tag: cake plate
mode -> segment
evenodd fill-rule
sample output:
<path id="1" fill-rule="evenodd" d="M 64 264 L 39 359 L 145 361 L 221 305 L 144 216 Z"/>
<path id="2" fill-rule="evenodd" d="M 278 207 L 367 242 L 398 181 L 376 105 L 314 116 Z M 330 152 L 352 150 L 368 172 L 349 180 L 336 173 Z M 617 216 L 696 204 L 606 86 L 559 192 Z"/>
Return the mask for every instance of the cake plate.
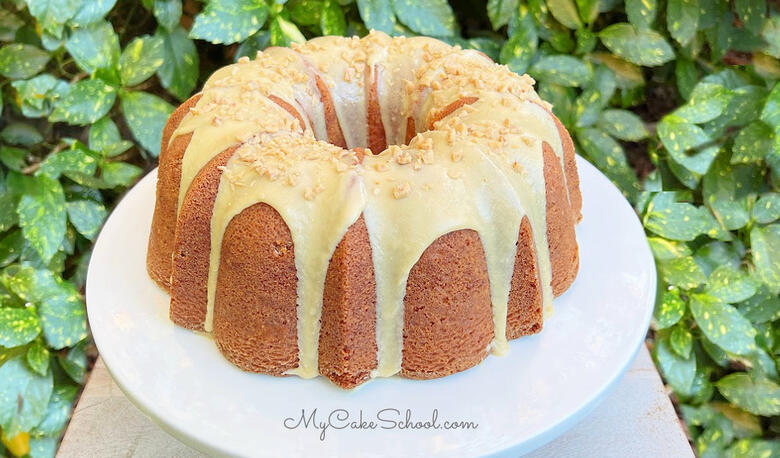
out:
<path id="1" fill-rule="evenodd" d="M 586 416 L 624 373 L 642 343 L 652 314 L 656 287 L 656 269 L 642 227 L 633 210 L 615 186 L 588 162 L 578 157 L 583 197 L 583 219 L 576 229 L 580 252 L 580 272 L 573 286 L 554 302 L 554 311 L 541 333 L 511 342 L 508 356 L 491 356 L 476 367 L 448 377 L 426 381 L 393 378 L 373 380 L 352 391 L 341 390 L 322 377 L 310 380 L 245 373 L 223 358 L 209 336 L 179 328 L 168 319 L 168 296 L 146 275 L 145 256 L 154 203 L 156 171 L 148 174 L 123 198 L 106 223 L 93 249 L 86 286 L 88 315 L 94 339 L 110 373 L 130 400 L 167 432 L 191 447 L 213 455 L 250 456 L 466 456 L 481 455 L 518 456 L 549 442 Z"/>

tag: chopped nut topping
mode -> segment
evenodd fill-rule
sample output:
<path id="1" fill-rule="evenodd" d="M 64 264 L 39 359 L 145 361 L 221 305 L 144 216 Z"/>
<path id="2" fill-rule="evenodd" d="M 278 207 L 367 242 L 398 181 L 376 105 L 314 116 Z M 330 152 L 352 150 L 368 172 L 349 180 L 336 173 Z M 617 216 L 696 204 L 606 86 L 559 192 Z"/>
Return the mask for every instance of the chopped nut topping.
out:
<path id="1" fill-rule="evenodd" d="M 393 187 L 393 195 L 395 199 L 400 199 L 405 197 L 409 195 L 411 191 L 411 184 L 408 182 L 404 182 L 398 184 Z"/>

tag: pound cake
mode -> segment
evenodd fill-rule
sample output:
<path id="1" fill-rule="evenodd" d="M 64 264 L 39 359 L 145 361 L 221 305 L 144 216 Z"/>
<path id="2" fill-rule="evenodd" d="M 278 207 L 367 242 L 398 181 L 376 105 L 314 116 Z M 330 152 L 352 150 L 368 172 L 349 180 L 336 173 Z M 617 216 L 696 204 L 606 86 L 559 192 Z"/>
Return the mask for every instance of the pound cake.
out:
<path id="1" fill-rule="evenodd" d="M 147 262 L 149 276 L 170 293 L 170 318 L 178 326 L 210 333 L 225 358 L 244 370 L 274 375 L 324 376 L 342 388 L 352 388 L 374 377 L 437 378 L 468 369 L 490 354 L 505 354 L 511 339 L 539 332 L 553 299 L 573 283 L 579 266 L 574 227 L 581 217 L 581 197 L 572 139 L 546 103 L 536 95 L 531 77 L 517 75 L 481 53 L 423 37 L 403 38 L 372 32 L 364 38 L 322 37 L 289 48 L 273 47 L 215 72 L 198 93 L 174 111 L 164 129 Z"/>

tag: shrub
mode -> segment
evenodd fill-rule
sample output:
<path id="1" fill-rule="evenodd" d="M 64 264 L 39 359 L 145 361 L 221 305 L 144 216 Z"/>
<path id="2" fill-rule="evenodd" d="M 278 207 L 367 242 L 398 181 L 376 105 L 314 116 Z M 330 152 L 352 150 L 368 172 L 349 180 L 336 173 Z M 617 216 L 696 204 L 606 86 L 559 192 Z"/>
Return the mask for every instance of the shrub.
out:
<path id="1" fill-rule="evenodd" d="M 430 34 L 462 47 L 478 49 L 517 72 L 528 72 L 538 81 L 537 89 L 575 136 L 578 152 L 599 167 L 623 192 L 642 218 L 659 270 L 658 300 L 649 339 L 656 363 L 672 391 L 699 455 L 753 456 L 779 453 L 780 405 L 777 364 L 780 351 L 780 91 L 780 5 L 776 0 L 490 0 L 485 3 L 456 0 L 292 0 L 276 3 L 259 0 L 211 0 L 203 4 L 189 0 L 2 0 L 0 12 L 0 295 L 0 451 L 51 457 L 88 367 L 90 350 L 82 291 L 92 241 L 118 196 L 156 162 L 163 124 L 175 104 L 186 99 L 213 69 L 270 45 L 283 46 L 322 34 L 365 34 L 370 27 L 397 35 Z"/>

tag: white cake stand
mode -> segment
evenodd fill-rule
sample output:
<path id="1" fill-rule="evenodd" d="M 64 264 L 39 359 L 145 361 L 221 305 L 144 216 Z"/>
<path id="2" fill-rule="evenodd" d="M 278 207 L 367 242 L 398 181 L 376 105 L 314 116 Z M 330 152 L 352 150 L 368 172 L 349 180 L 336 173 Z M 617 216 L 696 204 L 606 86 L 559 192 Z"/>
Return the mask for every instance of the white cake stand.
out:
<path id="1" fill-rule="evenodd" d="M 654 264 L 640 221 L 614 185 L 587 161 L 578 158 L 584 204 L 582 221 L 577 228 L 581 262 L 579 276 L 569 291 L 555 301 L 555 311 L 540 334 L 511 342 L 509 356 L 490 357 L 473 369 L 437 380 L 419 381 L 396 378 L 374 380 L 353 391 L 343 391 L 324 379 L 279 378 L 243 372 L 224 360 L 209 337 L 174 326 L 168 317 L 168 296 L 146 275 L 145 256 L 154 203 L 156 171 L 146 176 L 126 195 L 106 223 L 94 247 L 86 287 L 88 315 L 95 342 L 111 374 L 130 400 L 164 429 L 189 446 L 213 455 L 264 456 L 426 456 L 517 455 L 533 450 L 561 434 L 586 415 L 625 372 L 644 338 L 652 313 L 657 279 Z M 456 422 L 468 422 L 468 428 L 446 429 Z M 316 411 L 312 421 L 306 426 L 301 420 Z"/>

